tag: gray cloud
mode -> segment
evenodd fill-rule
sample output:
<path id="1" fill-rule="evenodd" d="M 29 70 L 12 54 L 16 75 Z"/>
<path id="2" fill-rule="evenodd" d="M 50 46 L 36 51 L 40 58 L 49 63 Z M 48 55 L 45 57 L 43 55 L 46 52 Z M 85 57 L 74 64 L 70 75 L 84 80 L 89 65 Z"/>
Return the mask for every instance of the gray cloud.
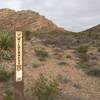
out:
<path id="1" fill-rule="evenodd" d="M 56 24 L 61 26 L 67 29 L 74 31 L 80 31 L 95 25 L 98 24 L 100 24 L 100 0 L 2 0 L 0 3 L 0 8 L 4 7 L 8 7 L 11 8 L 9 7 L 16 9 L 31 9 L 36 11 L 50 19 L 54 21 L 55 24 L 56 22 Z"/>

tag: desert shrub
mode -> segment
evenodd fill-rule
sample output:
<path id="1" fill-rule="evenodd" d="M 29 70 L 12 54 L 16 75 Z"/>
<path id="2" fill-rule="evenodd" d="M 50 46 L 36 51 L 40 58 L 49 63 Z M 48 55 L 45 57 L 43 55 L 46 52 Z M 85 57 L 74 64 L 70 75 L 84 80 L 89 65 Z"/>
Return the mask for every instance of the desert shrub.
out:
<path id="1" fill-rule="evenodd" d="M 13 52 L 10 50 L 1 50 L 0 53 L 0 59 L 9 60 L 13 59 Z"/>
<path id="2" fill-rule="evenodd" d="M 88 50 L 88 46 L 81 46 L 76 49 L 78 53 L 82 54 L 86 54 Z"/>
<path id="3" fill-rule="evenodd" d="M 33 88 L 32 89 L 32 94 L 33 98 L 36 98 L 38 100 L 53 100 L 57 97 L 60 92 L 59 84 L 58 81 L 53 79 L 54 80 L 50 80 L 43 75 L 41 73 L 40 77 L 36 82 Z"/>
<path id="4" fill-rule="evenodd" d="M 42 65 L 38 64 L 33 64 L 32 68 L 33 67 L 34 68 L 38 68 Z"/>
<path id="5" fill-rule="evenodd" d="M 84 62 L 80 61 L 79 63 L 79 67 L 82 68 L 88 68 L 89 67 L 87 62 Z"/>
<path id="6" fill-rule="evenodd" d="M 42 57 L 39 57 L 38 60 L 41 61 L 45 61 L 46 59 Z"/>
<path id="7" fill-rule="evenodd" d="M 88 68 L 89 66 L 88 61 L 88 57 L 85 53 L 84 55 L 80 55 L 79 67 L 82 68 Z"/>
<path id="8" fill-rule="evenodd" d="M 33 34 L 31 33 L 33 32 L 27 31 L 26 30 L 25 35 L 26 40 L 31 40 Z"/>
<path id="9" fill-rule="evenodd" d="M 100 46 L 97 50 L 100 54 Z"/>
<path id="10" fill-rule="evenodd" d="M 47 60 L 45 59 L 49 56 L 47 51 L 43 48 L 34 48 L 34 50 L 36 54 L 36 55 L 39 59 L 41 61 Z"/>
<path id="11" fill-rule="evenodd" d="M 79 61 L 83 62 L 87 62 L 89 58 L 87 54 L 80 54 L 79 56 L 81 60 Z"/>
<path id="12" fill-rule="evenodd" d="M 72 86 L 77 89 L 81 89 L 81 88 L 80 84 L 74 83 L 72 83 Z"/>
<path id="13" fill-rule="evenodd" d="M 89 58 L 87 54 L 88 50 L 88 46 L 79 46 L 81 47 L 77 48 L 77 53 L 78 51 L 80 59 L 79 63 L 79 67 L 82 68 L 88 68 L 89 67 L 88 64 L 88 60 Z"/>
<path id="14" fill-rule="evenodd" d="M 63 66 L 67 65 L 68 64 L 64 61 L 62 61 L 57 64 Z"/>
<path id="15" fill-rule="evenodd" d="M 6 94 L 4 98 L 4 100 L 14 100 L 13 94 L 9 89 L 7 90 L 6 90 L 5 94 Z"/>
<path id="16" fill-rule="evenodd" d="M 66 58 L 71 59 L 71 55 L 67 55 Z"/>
<path id="17" fill-rule="evenodd" d="M 4 69 L 6 68 L 3 68 L 0 64 L 0 81 L 1 81 L 5 82 L 9 80 L 11 76 L 11 74 Z"/>
<path id="18" fill-rule="evenodd" d="M 71 81 L 67 78 L 67 76 L 58 75 L 57 78 L 58 81 L 63 84 L 66 84 Z"/>
<path id="19" fill-rule="evenodd" d="M 1 32 L 0 33 L 0 48 L 5 50 L 9 49 L 12 45 L 11 36 L 8 32 L 4 31 L 3 31 Z"/>
<path id="20" fill-rule="evenodd" d="M 100 77 L 100 69 L 98 68 L 93 68 L 87 71 L 87 75 L 91 76 Z"/>

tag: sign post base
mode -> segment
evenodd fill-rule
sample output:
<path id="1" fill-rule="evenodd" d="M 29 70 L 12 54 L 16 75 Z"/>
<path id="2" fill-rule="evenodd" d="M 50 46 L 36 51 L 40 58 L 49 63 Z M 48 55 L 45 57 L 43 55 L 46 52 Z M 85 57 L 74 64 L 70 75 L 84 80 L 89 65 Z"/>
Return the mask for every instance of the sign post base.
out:
<path id="1" fill-rule="evenodd" d="M 15 100 L 25 100 L 24 95 L 24 86 L 23 82 L 16 82 L 15 85 Z"/>

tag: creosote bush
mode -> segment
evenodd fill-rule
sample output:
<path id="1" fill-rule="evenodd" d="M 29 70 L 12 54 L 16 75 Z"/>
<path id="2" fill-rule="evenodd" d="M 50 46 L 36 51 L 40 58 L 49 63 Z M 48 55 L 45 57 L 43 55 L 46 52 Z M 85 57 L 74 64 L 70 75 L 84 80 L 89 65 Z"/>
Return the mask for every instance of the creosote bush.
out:
<path id="1" fill-rule="evenodd" d="M 27 31 L 26 30 L 25 35 L 26 40 L 31 40 L 33 34 L 31 33 L 33 32 Z"/>
<path id="2" fill-rule="evenodd" d="M 33 88 L 32 89 L 32 94 L 33 100 L 36 100 L 34 99 L 39 100 L 55 100 L 55 98 L 59 95 L 61 88 L 60 90 L 58 81 L 53 79 L 54 80 L 50 80 L 47 78 L 42 74 L 41 73 L 40 77 L 36 82 Z"/>
<path id="3" fill-rule="evenodd" d="M 78 52 L 80 58 L 79 65 L 80 68 L 85 68 L 89 67 L 88 64 L 88 60 L 89 58 L 87 54 L 88 50 L 88 46 L 79 46 L 81 47 L 77 48 L 77 52 Z"/>
<path id="4" fill-rule="evenodd" d="M 45 59 L 49 57 L 49 56 L 47 51 L 43 48 L 34 48 L 34 50 L 36 54 L 36 55 L 39 59 L 41 61 L 47 60 Z"/>
<path id="5" fill-rule="evenodd" d="M 80 60 L 79 64 L 80 68 L 88 68 L 89 66 L 88 62 L 89 58 L 87 54 L 81 54 L 80 56 Z"/>
<path id="6" fill-rule="evenodd" d="M 86 54 L 88 50 L 88 46 L 81 46 L 77 48 L 77 52 L 81 54 Z"/>
<path id="7" fill-rule="evenodd" d="M 12 44 L 11 38 L 12 39 L 11 35 L 7 32 L 5 31 L 1 31 L 0 34 L 0 49 L 6 50 L 10 48 L 11 48 Z"/>

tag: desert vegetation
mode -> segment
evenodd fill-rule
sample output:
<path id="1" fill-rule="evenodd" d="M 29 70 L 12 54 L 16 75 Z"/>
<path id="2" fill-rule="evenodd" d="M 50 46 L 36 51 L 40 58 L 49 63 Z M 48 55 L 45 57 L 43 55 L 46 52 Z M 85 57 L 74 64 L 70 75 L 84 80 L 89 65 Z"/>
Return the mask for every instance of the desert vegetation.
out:
<path id="1" fill-rule="evenodd" d="M 7 71 L 6 70 L 4 67 L 5 66 L 0 65 L 0 80 L 1 82 L 5 82 L 9 81 L 9 80 L 11 77 L 11 73 L 10 73 Z"/>
<path id="2" fill-rule="evenodd" d="M 6 31 L 0 31 L 0 49 L 7 50 L 11 48 L 12 44 L 11 38 L 11 34 Z"/>
<path id="3" fill-rule="evenodd" d="M 9 50 L 1 50 L 0 53 L 0 59 L 8 60 L 12 60 L 14 56 L 13 53 L 13 51 Z"/>
<path id="4" fill-rule="evenodd" d="M 37 47 L 39 48 L 34 48 L 34 50 L 36 54 L 36 55 L 40 61 L 42 61 L 47 60 L 45 59 L 49 57 L 49 56 L 48 52 L 43 48 Z"/>
<path id="5" fill-rule="evenodd" d="M 12 50 L 13 45 L 13 41 L 11 40 L 13 40 L 11 34 L 9 32 L 5 31 L 0 31 L 0 59 L 9 60 L 11 60 L 13 57 L 13 48 Z"/>
<path id="6" fill-rule="evenodd" d="M 32 32 L 28 31 L 27 32 L 26 30 L 25 35 L 26 40 L 31 40 L 32 36 L 33 36 Z"/>
<path id="7" fill-rule="evenodd" d="M 62 61 L 61 61 L 57 64 L 61 66 L 66 66 L 68 64 L 66 62 Z"/>
<path id="8" fill-rule="evenodd" d="M 60 90 L 59 81 L 58 83 L 57 79 L 51 78 L 48 79 L 47 77 L 42 74 L 41 73 L 39 77 L 35 82 L 35 84 L 33 84 L 33 87 L 31 87 L 29 94 L 31 94 L 31 99 L 36 100 L 41 100 L 39 99 L 44 100 L 52 100 L 50 99 L 55 100 L 57 96 L 61 93 L 61 88 Z"/>
<path id="9" fill-rule="evenodd" d="M 80 68 L 88 68 L 89 67 L 88 64 L 88 59 L 89 59 L 87 54 L 88 50 L 88 46 L 81 46 L 76 49 L 78 53 L 80 58 L 79 65 Z"/>
<path id="10" fill-rule="evenodd" d="M 14 100 L 14 95 L 10 89 L 8 89 L 5 91 L 5 95 L 4 100 Z"/>

